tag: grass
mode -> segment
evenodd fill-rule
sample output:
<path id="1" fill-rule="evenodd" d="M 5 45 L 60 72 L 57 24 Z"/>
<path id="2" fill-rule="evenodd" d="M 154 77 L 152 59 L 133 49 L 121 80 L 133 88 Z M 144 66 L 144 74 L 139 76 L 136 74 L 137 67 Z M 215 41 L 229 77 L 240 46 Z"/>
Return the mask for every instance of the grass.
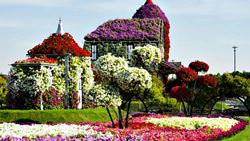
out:
<path id="1" fill-rule="evenodd" d="M 37 123 L 57 122 L 94 122 L 98 121 L 102 122 L 106 122 L 110 120 L 105 108 L 95 108 L 97 109 L 93 109 L 73 110 L 46 110 L 42 111 L 36 110 L 0 110 L 0 122 L 5 122 L 24 121 L 33 121 Z M 114 113 L 111 114 L 114 115 Z"/>
<path id="2" fill-rule="evenodd" d="M 245 129 L 239 133 L 235 135 L 230 137 L 231 138 L 226 138 L 221 141 L 249 141 L 250 139 L 250 133 L 249 135 L 250 131 L 250 125 L 247 125 Z M 242 119 L 246 120 L 250 122 L 250 118 L 244 118 Z"/>
<path id="3" fill-rule="evenodd" d="M 217 110 L 221 110 L 222 106 L 224 110 L 231 108 L 231 107 L 227 105 L 223 102 L 217 102 L 213 108 Z"/>

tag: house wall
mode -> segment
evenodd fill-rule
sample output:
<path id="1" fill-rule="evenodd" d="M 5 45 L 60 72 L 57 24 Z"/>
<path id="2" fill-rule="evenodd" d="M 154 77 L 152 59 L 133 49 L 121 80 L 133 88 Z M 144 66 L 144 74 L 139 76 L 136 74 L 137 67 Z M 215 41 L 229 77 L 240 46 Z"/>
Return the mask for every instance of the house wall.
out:
<path id="1" fill-rule="evenodd" d="M 91 41 L 86 41 L 83 48 L 89 51 L 90 52 L 92 52 L 91 46 L 94 45 L 96 45 L 96 59 L 92 59 L 92 61 L 98 60 L 97 59 L 101 56 L 108 54 L 106 53 L 111 53 L 115 56 L 119 57 L 123 57 L 127 59 L 128 59 L 128 45 L 133 45 L 134 48 L 138 46 L 143 46 L 149 44 L 159 47 L 162 51 L 163 58 L 164 56 L 163 42 L 159 41 L 151 41 L 153 42 L 147 41 L 149 42 L 145 41 L 122 41 L 118 42 L 106 41 L 99 42 Z"/>

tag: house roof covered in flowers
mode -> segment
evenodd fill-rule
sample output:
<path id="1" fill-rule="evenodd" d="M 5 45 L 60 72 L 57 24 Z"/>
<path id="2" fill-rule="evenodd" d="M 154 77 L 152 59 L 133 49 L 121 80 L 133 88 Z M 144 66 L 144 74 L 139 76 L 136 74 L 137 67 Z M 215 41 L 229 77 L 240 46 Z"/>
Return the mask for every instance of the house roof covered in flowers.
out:
<path id="1" fill-rule="evenodd" d="M 165 14 L 161 9 L 161 8 L 153 3 L 152 0 L 147 0 L 145 4 L 141 6 L 133 16 L 133 18 L 138 18 L 142 19 L 147 18 L 159 18 L 163 20 L 163 22 L 168 24 L 169 26 L 169 21 Z"/>
<path id="2" fill-rule="evenodd" d="M 28 51 L 28 55 L 32 57 L 32 56 L 41 55 L 57 55 L 55 56 L 65 55 L 68 53 L 69 53 L 75 56 L 90 56 L 90 53 L 86 50 L 82 49 L 75 41 L 72 36 L 68 33 L 61 34 L 57 33 L 53 33 L 53 34 L 43 41 L 41 44 L 37 45 L 33 48 Z"/>
<path id="3" fill-rule="evenodd" d="M 100 26 L 94 31 L 86 36 L 85 35 L 85 40 L 88 41 L 139 41 L 159 41 L 161 37 L 161 31 L 162 23 L 160 19 L 117 19 L 115 20 L 111 20 L 105 23 Z"/>
<path id="4" fill-rule="evenodd" d="M 54 33 L 46 39 L 40 44 L 37 45 L 28 51 L 28 55 L 31 57 L 43 55 L 46 55 L 50 57 L 55 56 L 55 57 L 60 56 L 66 55 L 68 53 L 72 54 L 74 56 L 90 56 L 90 53 L 86 50 L 82 49 L 75 41 L 73 37 L 68 33 L 64 33 L 62 25 L 61 18 L 60 18 L 56 33 Z"/>

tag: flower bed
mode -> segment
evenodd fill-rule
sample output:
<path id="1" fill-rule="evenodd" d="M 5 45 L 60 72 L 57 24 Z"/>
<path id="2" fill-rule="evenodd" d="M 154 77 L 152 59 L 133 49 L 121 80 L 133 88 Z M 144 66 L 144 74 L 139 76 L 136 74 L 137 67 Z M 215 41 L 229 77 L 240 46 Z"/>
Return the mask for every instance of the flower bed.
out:
<path id="1" fill-rule="evenodd" d="M 126 129 L 110 128 L 112 123 L 88 123 L 68 124 L 46 125 L 43 124 L 39 125 L 19 125 L 11 123 L 6 123 L 0 124 L 0 140 L 68 140 L 113 140 L 118 141 L 133 140 L 137 140 L 141 141 L 146 140 L 163 140 L 192 141 L 217 140 L 224 137 L 229 136 L 236 133 L 245 128 L 248 123 L 246 121 L 223 117 L 214 118 L 202 117 L 182 117 L 162 115 L 146 115 L 130 118 L 130 127 Z"/>

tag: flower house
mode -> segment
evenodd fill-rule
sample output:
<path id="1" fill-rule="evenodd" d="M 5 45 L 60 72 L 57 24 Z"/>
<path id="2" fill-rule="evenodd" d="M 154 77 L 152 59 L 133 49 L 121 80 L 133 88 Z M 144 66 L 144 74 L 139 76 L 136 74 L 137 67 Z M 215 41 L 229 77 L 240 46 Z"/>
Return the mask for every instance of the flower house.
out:
<path id="1" fill-rule="evenodd" d="M 29 109 L 33 108 L 42 109 L 51 109 L 70 108 L 74 108 L 81 109 L 83 101 L 83 95 L 88 93 L 88 90 L 92 87 L 93 81 L 93 75 L 91 67 L 91 62 L 90 53 L 84 49 L 80 48 L 73 38 L 69 33 L 64 33 L 62 28 L 61 19 L 59 22 L 58 28 L 56 33 L 54 33 L 46 39 L 40 44 L 34 47 L 28 51 L 29 58 L 25 60 L 17 61 L 13 64 L 10 73 L 11 81 L 9 85 L 10 89 L 10 93 L 8 95 L 9 106 L 12 108 L 24 108 Z"/>
<path id="2" fill-rule="evenodd" d="M 170 24 L 167 18 L 162 10 L 150 0 L 147 0 L 145 4 L 137 10 L 132 19 L 121 19 L 111 20 L 101 25 L 94 31 L 84 37 L 85 41 L 84 46 L 85 49 L 90 51 L 92 55 L 92 60 L 94 61 L 98 59 L 99 57 L 108 53 L 112 53 L 113 55 L 126 58 L 130 61 L 131 55 L 131 50 L 137 46 L 143 46 L 147 44 L 151 44 L 160 48 L 162 52 L 162 57 L 163 55 L 166 61 L 169 57 L 169 50 L 170 46 L 169 33 Z"/>

